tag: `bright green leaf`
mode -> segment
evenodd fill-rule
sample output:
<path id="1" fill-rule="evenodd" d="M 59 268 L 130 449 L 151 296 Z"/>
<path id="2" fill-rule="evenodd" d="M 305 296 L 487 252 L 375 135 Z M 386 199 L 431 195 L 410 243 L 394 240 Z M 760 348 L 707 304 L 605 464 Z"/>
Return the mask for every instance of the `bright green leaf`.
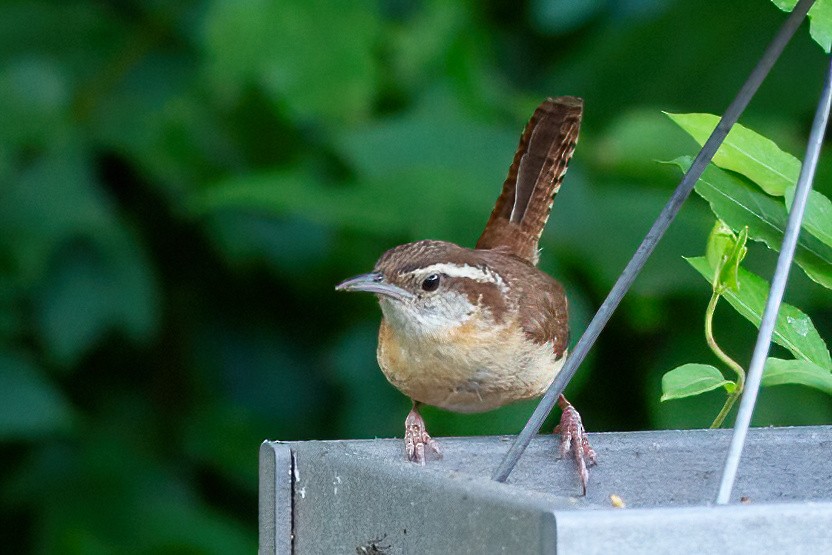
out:
<path id="1" fill-rule="evenodd" d="M 771 386 L 787 384 L 798 384 L 808 386 L 823 391 L 828 394 L 832 395 L 832 373 L 811 362 L 803 360 L 786 360 L 774 358 L 769 358 L 766 362 L 762 382 L 762 386 Z"/>
<path id="2" fill-rule="evenodd" d="M 797 158 L 783 151 L 771 140 L 739 124 L 735 124 L 713 159 L 713 163 L 722 168 L 734 171 L 746 176 L 770 195 L 782 196 L 786 188 L 795 184 L 799 175 L 801 163 Z M 669 117 L 694 138 L 700 146 L 704 144 L 716 126 L 720 118 L 711 114 L 668 114 Z"/>
<path id="3" fill-rule="evenodd" d="M 815 4 L 808 14 L 810 19 L 810 34 L 817 43 L 824 49 L 827 54 L 830 53 L 830 48 L 832 48 L 832 1 L 828 0 L 817 0 Z"/>
<path id="4" fill-rule="evenodd" d="M 665 401 L 698 395 L 715 389 L 733 384 L 733 382 L 726 380 L 720 371 L 713 366 L 704 364 L 690 363 L 678 367 L 666 373 L 662 378 L 662 392 L 661 401 Z"/>
<path id="5" fill-rule="evenodd" d="M 748 225 L 750 238 L 764 242 L 771 250 L 779 251 L 782 242 L 787 219 L 786 209 L 782 202 L 765 194 L 742 178 L 709 165 L 695 186 L 696 192 L 708 201 L 716 216 L 736 231 Z M 800 234 L 794 260 L 812 280 L 828 288 L 832 288 L 832 249 L 810 234 Z M 692 161 L 688 156 L 673 161 L 686 171 Z"/>
<path id="6" fill-rule="evenodd" d="M 825 343 L 817 331 L 809 316 L 789 304 L 783 303 L 778 314 L 773 335 L 773 341 L 789 350 L 795 357 L 815 363 L 823 368 L 832 369 L 832 359 Z M 769 285 L 764 279 L 740 267 L 737 272 L 741 288 L 737 291 L 726 291 L 723 296 L 739 313 L 757 327 L 759 327 L 769 290 Z M 686 258 L 686 260 L 706 279 L 710 281 L 713 271 L 705 257 Z"/>
<path id="7" fill-rule="evenodd" d="M 829 53 L 832 46 L 832 0 L 817 0 L 808 13 L 810 21 L 810 36 L 822 47 L 825 52 Z M 771 0 L 780 9 L 787 12 L 791 12 L 796 5 L 798 0 Z"/>
<path id="8" fill-rule="evenodd" d="M 817 191 L 811 190 L 805 210 L 802 226 L 803 228 L 828 246 L 832 247 L 832 201 L 821 193 Z M 785 202 L 787 209 L 791 209 L 795 191 L 795 187 L 788 187 L 785 193 Z"/>

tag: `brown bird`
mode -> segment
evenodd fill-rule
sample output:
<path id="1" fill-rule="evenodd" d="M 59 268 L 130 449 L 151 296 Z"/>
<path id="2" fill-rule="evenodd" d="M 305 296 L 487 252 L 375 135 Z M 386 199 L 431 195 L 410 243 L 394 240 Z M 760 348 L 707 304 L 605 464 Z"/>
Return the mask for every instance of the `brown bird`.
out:
<path id="1" fill-rule="evenodd" d="M 405 422 L 405 450 L 408 459 L 424 465 L 427 452 L 442 456 L 438 443 L 429 436 L 418 407 L 423 403 L 462 413 L 485 412 L 513 402 L 541 396 L 564 364 L 568 345 L 568 305 L 563 286 L 537 268 L 539 239 L 579 137 L 583 100 L 573 97 L 548 98 L 537 108 L 524 131 L 503 188 L 489 220 L 474 250 L 448 242 L 427 240 L 400 245 L 383 254 L 372 272 L 341 282 L 335 289 L 376 293 L 383 313 L 377 348 L 377 361 L 388 380 L 414 402 Z M 587 439 L 579 414 L 562 395 L 558 401 L 564 413 L 555 432 L 561 434 L 561 457 L 571 451 L 576 459 L 584 495 L 588 479 L 587 465 L 595 464 L 596 456 Z"/>

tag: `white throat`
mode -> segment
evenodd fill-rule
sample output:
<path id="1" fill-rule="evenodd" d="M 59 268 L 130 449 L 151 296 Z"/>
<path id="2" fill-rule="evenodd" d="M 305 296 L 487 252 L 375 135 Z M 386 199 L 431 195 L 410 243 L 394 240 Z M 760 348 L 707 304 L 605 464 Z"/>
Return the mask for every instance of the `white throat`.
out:
<path id="1" fill-rule="evenodd" d="M 475 308 L 466 295 L 446 290 L 442 295 L 437 295 L 413 301 L 403 302 L 380 296 L 380 305 L 385 318 L 393 329 L 398 333 L 413 337 L 425 336 L 430 337 L 446 334 L 462 324 L 466 323 L 474 314 Z"/>

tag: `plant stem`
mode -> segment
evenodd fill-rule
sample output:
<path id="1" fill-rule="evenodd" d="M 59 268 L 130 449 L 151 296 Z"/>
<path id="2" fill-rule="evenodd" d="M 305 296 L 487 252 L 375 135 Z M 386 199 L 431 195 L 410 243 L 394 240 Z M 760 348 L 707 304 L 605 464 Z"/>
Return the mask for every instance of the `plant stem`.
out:
<path id="1" fill-rule="evenodd" d="M 745 377 L 745 371 L 739 364 L 730 357 L 719 347 L 714 338 L 712 325 L 713 321 L 713 316 L 718 301 L 720 297 L 720 293 L 714 290 L 706 311 L 705 326 L 705 334 L 707 343 L 716 356 L 732 370 L 737 375 L 736 386 L 733 392 L 729 393 L 725 403 L 709 428 L 717 428 L 721 426 L 733 406 L 742 393 L 744 387 Z"/>

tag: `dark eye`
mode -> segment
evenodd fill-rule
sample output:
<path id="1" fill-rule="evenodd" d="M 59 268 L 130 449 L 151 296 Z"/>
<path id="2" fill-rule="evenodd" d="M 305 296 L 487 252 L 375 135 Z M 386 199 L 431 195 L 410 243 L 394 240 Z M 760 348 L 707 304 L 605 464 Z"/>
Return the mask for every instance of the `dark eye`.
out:
<path id="1" fill-rule="evenodd" d="M 440 276 L 437 274 L 432 274 L 426 277 L 422 283 L 422 290 L 429 292 L 434 291 L 438 288 L 440 281 Z"/>

